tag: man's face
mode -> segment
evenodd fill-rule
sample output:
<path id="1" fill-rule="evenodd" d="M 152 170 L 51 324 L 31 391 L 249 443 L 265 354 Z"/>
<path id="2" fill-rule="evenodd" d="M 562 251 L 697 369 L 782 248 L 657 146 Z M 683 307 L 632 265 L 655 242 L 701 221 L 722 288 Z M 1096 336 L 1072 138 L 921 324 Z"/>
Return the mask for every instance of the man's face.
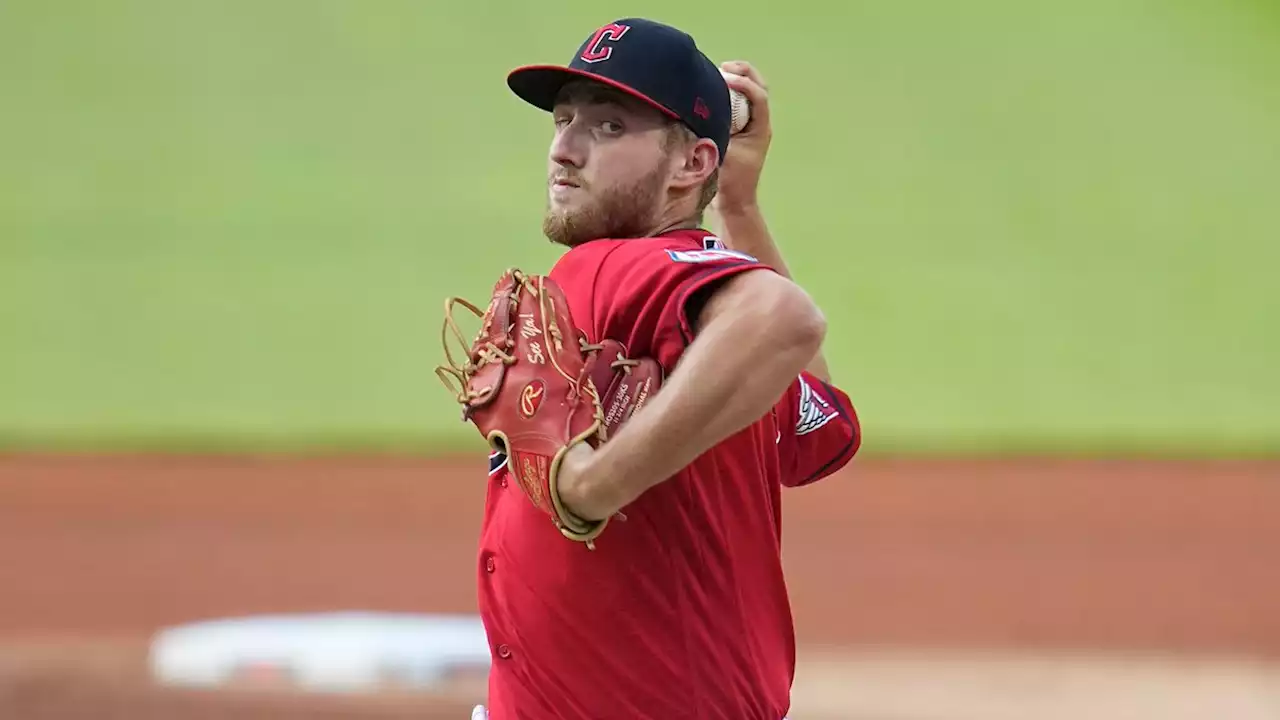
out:
<path id="1" fill-rule="evenodd" d="M 572 247 L 594 239 L 642 237 L 653 231 L 664 204 L 671 168 L 668 138 L 670 122 L 655 109 L 621 93 L 587 80 L 567 85 L 553 111 L 555 130 L 549 154 L 548 205 L 543 224 L 544 234 L 553 242 Z"/>

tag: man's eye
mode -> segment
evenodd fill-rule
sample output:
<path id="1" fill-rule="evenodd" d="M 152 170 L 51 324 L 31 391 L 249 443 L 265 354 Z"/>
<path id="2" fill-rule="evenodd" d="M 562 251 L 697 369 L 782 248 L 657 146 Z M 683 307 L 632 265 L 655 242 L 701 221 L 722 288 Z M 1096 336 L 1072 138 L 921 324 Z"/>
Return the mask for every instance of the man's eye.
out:
<path id="1" fill-rule="evenodd" d="M 568 124 L 572 120 L 566 116 L 561 115 L 554 118 L 554 122 L 556 127 L 562 127 Z"/>
<path id="2" fill-rule="evenodd" d="M 615 134 L 622 132 L 623 129 L 620 123 L 613 121 L 606 120 L 601 123 L 601 127 L 606 133 Z"/>

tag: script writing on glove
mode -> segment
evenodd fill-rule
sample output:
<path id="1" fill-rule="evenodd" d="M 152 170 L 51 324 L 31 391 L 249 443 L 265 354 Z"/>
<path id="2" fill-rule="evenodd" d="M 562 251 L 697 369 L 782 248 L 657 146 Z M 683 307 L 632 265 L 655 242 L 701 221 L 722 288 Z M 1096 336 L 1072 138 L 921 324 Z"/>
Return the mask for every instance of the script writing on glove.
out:
<path id="1" fill-rule="evenodd" d="M 549 277 L 510 268 L 501 275 L 484 310 L 460 297 L 447 298 L 442 335 L 446 364 L 436 367 L 436 373 L 462 407 L 462 419 L 473 424 L 494 450 L 507 455 L 511 473 L 534 506 L 547 514 L 566 538 L 585 543 L 590 550 L 610 519 L 587 519 L 576 516 L 562 502 L 556 484 L 562 459 L 569 450 L 582 442 L 599 448 L 661 388 L 664 370 L 653 358 L 630 358 L 624 344 L 608 338 L 594 344 L 574 322 L 562 289 Z M 481 319 L 481 327 L 469 343 L 453 316 L 459 304 Z M 467 351 L 460 363 L 450 350 L 451 336 Z"/>

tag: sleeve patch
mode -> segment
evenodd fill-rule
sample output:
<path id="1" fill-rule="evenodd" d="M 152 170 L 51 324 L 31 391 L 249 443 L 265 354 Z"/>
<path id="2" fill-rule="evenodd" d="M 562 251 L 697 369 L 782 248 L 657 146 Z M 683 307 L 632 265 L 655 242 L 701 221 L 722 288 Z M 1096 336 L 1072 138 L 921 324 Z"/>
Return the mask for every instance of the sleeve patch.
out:
<path id="1" fill-rule="evenodd" d="M 675 250 L 669 249 L 665 251 L 672 261 L 684 263 L 702 263 L 729 260 L 758 262 L 757 258 L 742 252 L 720 248 L 713 248 L 700 250 Z"/>
<path id="2" fill-rule="evenodd" d="M 802 436 L 817 431 L 838 416 L 838 410 L 812 389 L 803 377 L 799 377 L 799 408 L 796 429 L 796 436 Z"/>

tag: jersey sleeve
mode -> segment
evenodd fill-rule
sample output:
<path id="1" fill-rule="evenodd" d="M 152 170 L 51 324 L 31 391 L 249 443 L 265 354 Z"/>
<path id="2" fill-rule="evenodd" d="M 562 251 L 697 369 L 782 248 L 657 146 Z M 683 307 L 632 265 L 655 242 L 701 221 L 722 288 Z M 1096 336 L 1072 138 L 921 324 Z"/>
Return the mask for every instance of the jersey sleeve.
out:
<path id="1" fill-rule="evenodd" d="M 783 484 L 792 487 L 806 485 L 822 479 L 842 469 L 853 457 L 861 446 L 861 431 L 856 412 L 847 394 L 807 372 L 802 372 L 776 407 L 779 423 L 777 440 L 783 459 Z"/>
<path id="2" fill-rule="evenodd" d="M 739 273 L 755 270 L 773 270 L 752 256 L 720 247 L 699 247 L 693 243 L 652 240 L 624 242 L 611 253 L 602 265 L 596 285 L 596 317 L 603 320 L 600 327 L 603 337 L 629 338 L 628 349 L 634 355 L 647 355 L 656 359 L 667 372 L 671 372 L 694 336 L 691 300 L 698 296 L 699 291 Z"/>

